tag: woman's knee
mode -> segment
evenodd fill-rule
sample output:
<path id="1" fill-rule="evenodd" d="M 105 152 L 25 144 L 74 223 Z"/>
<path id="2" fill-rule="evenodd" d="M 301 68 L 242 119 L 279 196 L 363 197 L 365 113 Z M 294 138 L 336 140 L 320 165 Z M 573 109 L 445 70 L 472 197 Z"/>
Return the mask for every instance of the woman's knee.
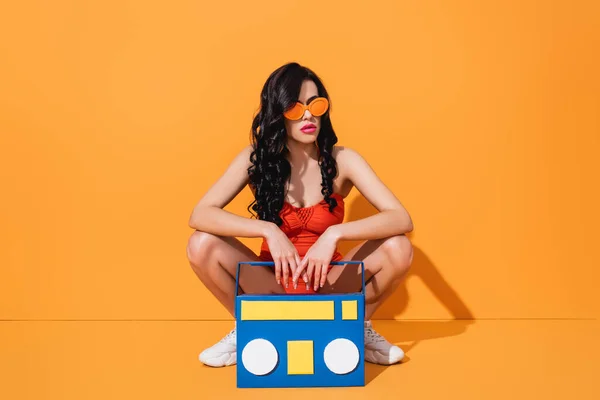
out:
<path id="1" fill-rule="evenodd" d="M 203 264 L 202 261 L 210 257 L 214 251 L 218 242 L 218 237 L 209 233 L 196 230 L 190 237 L 187 244 L 187 257 L 193 267 L 197 267 Z"/>
<path id="2" fill-rule="evenodd" d="M 389 267 L 394 269 L 394 275 L 401 276 L 405 274 L 408 271 L 412 264 L 413 258 L 413 247 L 409 239 L 404 235 L 396 235 L 386 239 L 383 244 L 383 248 L 389 260 L 390 260 Z"/>

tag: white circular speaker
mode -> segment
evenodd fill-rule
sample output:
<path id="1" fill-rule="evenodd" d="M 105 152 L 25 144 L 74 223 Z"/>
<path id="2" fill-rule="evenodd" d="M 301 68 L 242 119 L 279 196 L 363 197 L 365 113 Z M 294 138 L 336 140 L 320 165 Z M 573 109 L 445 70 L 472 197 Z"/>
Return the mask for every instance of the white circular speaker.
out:
<path id="1" fill-rule="evenodd" d="M 271 372 L 276 367 L 278 360 L 278 354 L 276 348 L 270 341 L 263 339 L 255 339 L 247 343 L 242 352 L 242 362 L 244 367 L 251 373 L 255 375 L 265 375 Z"/>
<path id="2" fill-rule="evenodd" d="M 353 371 L 359 363 L 359 351 L 356 345 L 350 340 L 343 338 L 339 338 L 332 341 L 325 347 L 324 354 L 324 361 L 329 370 L 336 374 L 346 374 Z"/>

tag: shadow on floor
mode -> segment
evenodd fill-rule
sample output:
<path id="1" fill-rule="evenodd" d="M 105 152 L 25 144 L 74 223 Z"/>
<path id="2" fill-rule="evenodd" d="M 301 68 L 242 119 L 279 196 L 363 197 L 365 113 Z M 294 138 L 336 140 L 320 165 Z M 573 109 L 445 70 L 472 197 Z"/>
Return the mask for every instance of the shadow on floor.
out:
<path id="1" fill-rule="evenodd" d="M 400 321 L 395 321 L 388 320 L 384 321 L 373 321 L 374 328 L 389 341 L 399 346 L 406 353 L 402 363 L 390 366 L 384 366 L 366 363 L 365 367 L 366 379 L 366 384 L 370 383 L 378 376 L 390 368 L 394 369 L 399 368 L 410 361 L 410 350 L 412 349 L 423 341 L 428 340 L 459 335 L 465 332 L 468 326 L 474 323 L 474 320 L 419 321 L 418 320 Z"/>
<path id="2" fill-rule="evenodd" d="M 402 364 L 391 366 L 383 366 L 366 363 L 366 380 L 367 384 L 388 368 L 398 368 L 405 363 L 410 362 L 409 351 L 421 342 L 427 340 L 458 335 L 466 331 L 467 327 L 475 322 L 473 314 L 459 295 L 444 278 L 439 269 L 433 263 L 424 250 L 413 244 L 414 257 L 412 266 L 406 278 L 395 291 L 376 312 L 373 317 L 375 328 L 392 343 L 401 344 L 400 347 L 405 351 L 406 356 Z M 424 283 L 431 293 L 451 315 L 453 319 L 440 321 L 401 321 L 401 315 L 407 308 L 410 298 L 406 285 L 407 280 L 417 278 Z M 347 220 L 351 221 L 366 218 L 378 212 L 363 196 L 359 196 L 347 206 Z M 348 241 L 340 243 L 339 249 L 342 254 L 346 254 L 361 241 Z M 416 232 L 411 232 L 407 236 L 412 240 Z M 377 320 L 385 320 L 378 324 Z"/>

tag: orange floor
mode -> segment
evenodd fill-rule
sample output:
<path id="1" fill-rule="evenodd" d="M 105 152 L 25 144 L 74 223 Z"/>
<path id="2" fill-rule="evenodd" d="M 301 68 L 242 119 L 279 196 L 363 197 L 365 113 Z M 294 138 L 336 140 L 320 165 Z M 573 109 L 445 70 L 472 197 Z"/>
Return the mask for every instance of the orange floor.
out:
<path id="1" fill-rule="evenodd" d="M 197 359 L 198 352 L 218 339 L 231 328 L 233 322 L 173 321 L 0 321 L 0 399 L 14 400 L 19 399 L 226 399 L 233 398 L 258 399 L 305 399 L 316 394 L 327 396 L 339 394 L 345 399 L 363 399 L 367 396 L 400 399 L 600 399 L 599 384 L 600 376 L 599 355 L 600 324 L 598 320 L 477 320 L 473 321 L 374 321 L 376 329 L 403 348 L 407 355 L 403 364 L 387 367 L 367 364 L 367 384 L 365 388 L 264 390 L 235 388 L 235 367 L 216 369 L 203 366 Z"/>

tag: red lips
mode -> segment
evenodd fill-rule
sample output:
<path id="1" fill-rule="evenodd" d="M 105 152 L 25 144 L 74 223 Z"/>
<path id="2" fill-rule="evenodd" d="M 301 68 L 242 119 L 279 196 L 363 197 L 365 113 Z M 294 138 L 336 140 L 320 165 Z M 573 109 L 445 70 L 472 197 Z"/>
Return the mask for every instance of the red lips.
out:
<path id="1" fill-rule="evenodd" d="M 313 123 L 309 123 L 301 127 L 301 130 L 316 129 L 316 125 L 312 124 Z"/>

